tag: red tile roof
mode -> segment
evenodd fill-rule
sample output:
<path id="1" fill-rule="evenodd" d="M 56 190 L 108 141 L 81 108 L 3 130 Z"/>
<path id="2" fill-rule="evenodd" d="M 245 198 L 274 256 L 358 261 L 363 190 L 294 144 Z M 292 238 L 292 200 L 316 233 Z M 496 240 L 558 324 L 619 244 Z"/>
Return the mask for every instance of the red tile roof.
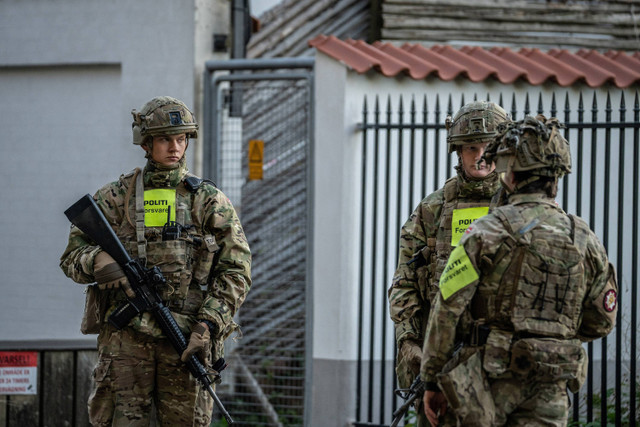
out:
<path id="1" fill-rule="evenodd" d="M 319 35 L 309 41 L 309 45 L 360 73 L 364 73 L 373 69 L 389 77 L 403 73 L 418 81 L 432 75 L 446 81 L 452 80 L 459 76 L 465 77 L 474 82 L 479 82 L 493 77 L 505 85 L 521 79 L 533 85 L 540 85 L 548 81 L 554 81 L 561 86 L 569 86 L 581 81 L 592 87 L 600 87 L 608 82 L 622 89 L 640 83 L 640 52 L 627 53 L 620 51 L 610 51 L 605 53 L 584 49 L 574 52 L 558 49 L 553 49 L 546 52 L 533 48 L 522 48 L 516 51 L 506 47 L 495 47 L 487 49 L 476 46 L 464 46 L 458 49 L 448 45 L 436 45 L 428 47 L 407 43 L 398 48 L 390 43 L 376 42 L 369 44 L 360 40 L 341 40 L 333 36 Z"/>

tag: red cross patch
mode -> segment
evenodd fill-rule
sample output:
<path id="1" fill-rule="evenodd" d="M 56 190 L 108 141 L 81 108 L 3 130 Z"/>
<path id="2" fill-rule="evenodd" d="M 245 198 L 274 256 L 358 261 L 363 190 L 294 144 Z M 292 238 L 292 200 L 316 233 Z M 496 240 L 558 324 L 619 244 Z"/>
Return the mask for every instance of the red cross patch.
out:
<path id="1" fill-rule="evenodd" d="M 603 306 L 605 310 L 605 311 L 610 312 L 614 311 L 617 305 L 617 294 L 615 290 L 610 290 L 605 293 L 605 295 L 603 301 Z"/>

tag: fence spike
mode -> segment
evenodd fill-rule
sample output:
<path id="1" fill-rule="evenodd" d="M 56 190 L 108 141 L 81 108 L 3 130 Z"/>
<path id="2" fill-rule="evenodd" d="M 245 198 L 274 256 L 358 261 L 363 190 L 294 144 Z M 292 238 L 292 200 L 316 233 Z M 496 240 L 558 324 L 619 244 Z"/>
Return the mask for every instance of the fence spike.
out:
<path id="1" fill-rule="evenodd" d="M 539 91 L 538 108 L 537 113 L 539 114 L 543 114 L 544 112 L 542 98 L 542 93 L 540 92 Z"/>
<path id="2" fill-rule="evenodd" d="M 582 119 L 584 111 L 583 96 L 582 91 L 580 91 L 579 96 L 578 112 L 579 122 L 582 122 Z"/>

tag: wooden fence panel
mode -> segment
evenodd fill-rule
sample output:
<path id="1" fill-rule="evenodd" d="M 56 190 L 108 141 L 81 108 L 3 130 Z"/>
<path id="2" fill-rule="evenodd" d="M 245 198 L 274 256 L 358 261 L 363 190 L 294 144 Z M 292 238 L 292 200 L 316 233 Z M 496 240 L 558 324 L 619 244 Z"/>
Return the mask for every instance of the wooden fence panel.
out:
<path id="1" fill-rule="evenodd" d="M 97 350 L 43 350 L 38 352 L 38 393 L 34 395 L 0 395 L 0 427 L 30 427 L 89 426 L 87 402 L 92 387 L 91 378 L 94 366 L 97 360 Z"/>
<path id="2" fill-rule="evenodd" d="M 49 427 L 52 426 L 69 427 L 74 425 L 73 408 L 74 368 L 74 352 L 70 351 L 53 351 L 44 353 L 43 375 L 42 388 L 41 393 L 43 400 L 43 426 Z"/>
<path id="3" fill-rule="evenodd" d="M 78 351 L 76 359 L 76 373 L 75 406 L 75 413 L 76 425 L 81 426 L 89 426 L 89 421 L 88 417 L 87 402 L 91 391 L 92 381 L 92 373 L 98 357 L 96 351 Z"/>

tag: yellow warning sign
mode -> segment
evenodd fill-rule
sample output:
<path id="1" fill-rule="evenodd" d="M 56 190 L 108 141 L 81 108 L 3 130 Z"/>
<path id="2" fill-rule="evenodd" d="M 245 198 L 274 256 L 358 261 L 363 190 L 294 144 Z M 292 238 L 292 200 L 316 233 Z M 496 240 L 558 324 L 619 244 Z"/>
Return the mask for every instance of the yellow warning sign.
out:
<path id="1" fill-rule="evenodd" d="M 248 159 L 248 180 L 259 180 L 263 179 L 263 164 L 264 142 L 263 140 L 249 140 Z"/>

